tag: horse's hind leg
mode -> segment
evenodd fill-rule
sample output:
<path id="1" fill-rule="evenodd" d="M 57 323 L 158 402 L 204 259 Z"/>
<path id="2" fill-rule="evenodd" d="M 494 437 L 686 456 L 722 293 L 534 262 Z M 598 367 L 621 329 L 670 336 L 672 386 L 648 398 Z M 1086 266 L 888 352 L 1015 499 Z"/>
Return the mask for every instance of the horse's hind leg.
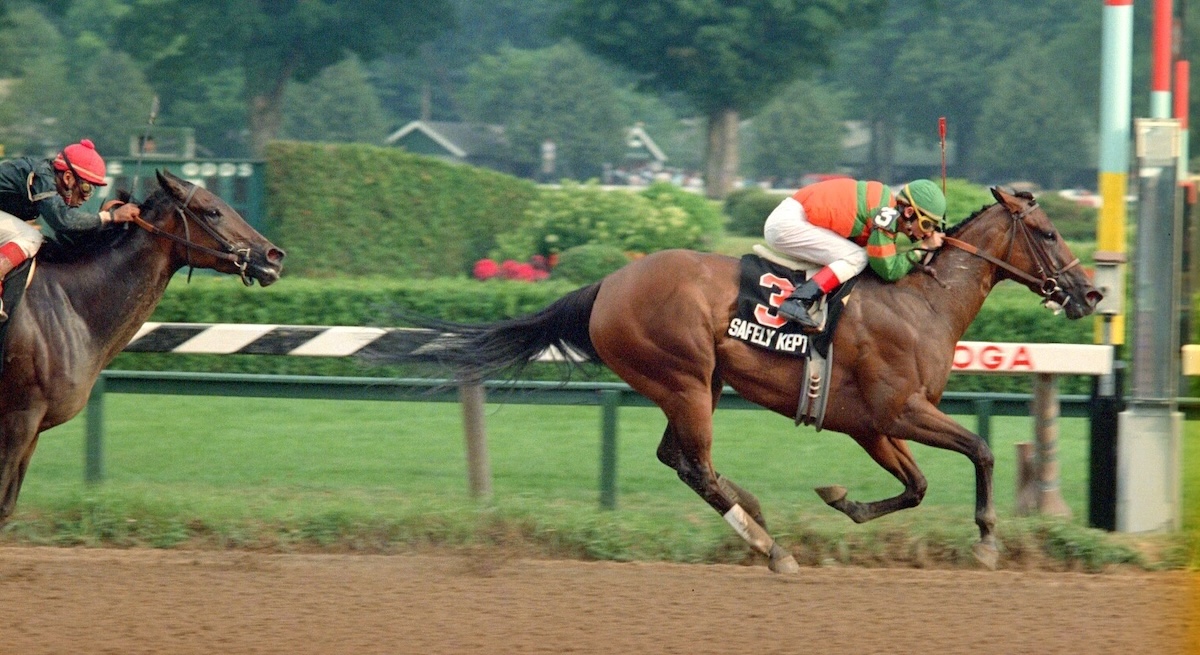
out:
<path id="1" fill-rule="evenodd" d="M 697 433 L 680 430 L 678 422 L 668 418 L 668 424 L 658 450 L 658 459 L 676 471 L 679 478 L 699 495 L 725 519 L 743 539 L 757 551 L 768 556 L 770 570 L 788 574 L 798 571 L 799 567 L 792 555 L 774 541 L 763 525 L 760 505 L 754 496 L 730 481 L 717 475 L 710 461 L 711 421 L 709 417 L 707 430 L 700 431 L 704 436 L 697 438 Z M 740 503 L 746 502 L 750 509 Z"/>
<path id="2" fill-rule="evenodd" d="M 927 483 L 905 442 L 882 435 L 873 436 L 855 439 L 879 465 L 893 475 L 904 485 L 904 489 L 899 495 L 879 501 L 861 502 L 848 500 L 846 488 L 839 486 L 822 487 L 815 490 L 827 504 L 844 513 L 857 523 L 862 523 L 896 511 L 917 506 L 923 498 L 927 488 Z"/>
<path id="3" fill-rule="evenodd" d="M 37 443 L 38 435 L 36 431 L 24 418 L 24 412 L 14 415 L 9 415 L 0 427 L 0 525 L 4 524 L 14 511 L 19 493 Z"/>

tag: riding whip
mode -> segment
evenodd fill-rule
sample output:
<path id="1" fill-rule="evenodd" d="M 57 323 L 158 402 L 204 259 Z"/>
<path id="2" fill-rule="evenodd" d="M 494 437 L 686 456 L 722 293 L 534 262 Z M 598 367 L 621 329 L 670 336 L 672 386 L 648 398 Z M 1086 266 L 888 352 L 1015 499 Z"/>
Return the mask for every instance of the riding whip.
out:
<path id="1" fill-rule="evenodd" d="M 941 154 L 942 178 L 942 186 L 943 196 L 946 192 L 946 179 L 947 175 L 946 168 L 946 118 L 943 116 L 938 118 L 938 126 Z"/>
<path id="2" fill-rule="evenodd" d="M 130 191 L 131 200 L 135 199 L 144 156 L 146 143 L 151 140 L 151 132 L 159 110 L 159 96 L 155 94 L 152 100 L 146 131 L 139 137 L 138 158 Z"/>

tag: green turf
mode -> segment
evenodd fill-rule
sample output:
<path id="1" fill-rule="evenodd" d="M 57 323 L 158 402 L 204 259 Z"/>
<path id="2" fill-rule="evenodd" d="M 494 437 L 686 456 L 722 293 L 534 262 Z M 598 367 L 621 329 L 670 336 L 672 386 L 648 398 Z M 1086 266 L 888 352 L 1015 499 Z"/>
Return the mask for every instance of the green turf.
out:
<path id="1" fill-rule="evenodd" d="M 172 545 L 212 533 L 219 544 L 244 545 L 292 538 L 318 544 L 366 540 L 467 542 L 494 510 L 499 519 L 484 531 L 522 532 L 541 543 L 560 541 L 590 557 L 634 558 L 642 556 L 683 560 L 722 558 L 720 551 L 745 551 L 721 520 L 654 457 L 665 420 L 657 409 L 621 408 L 618 441 L 618 511 L 599 511 L 600 410 L 596 408 L 489 404 L 486 416 L 494 499 L 483 507 L 469 499 L 459 405 L 448 403 L 399 403 L 113 395 L 106 400 L 105 482 L 92 488 L 83 483 L 83 417 L 44 434 L 34 457 L 8 537 L 38 542 Z M 836 548 L 842 539 L 865 539 L 895 531 L 932 535 L 963 548 L 973 539 L 974 475 L 970 463 L 960 455 L 916 445 L 912 449 L 930 484 L 923 505 L 859 527 L 822 503 L 811 488 L 842 483 L 858 501 L 896 495 L 902 487 L 845 435 L 793 427 L 789 420 L 763 410 L 722 410 L 716 414 L 713 456 L 719 471 L 758 495 L 778 537 L 821 542 L 817 550 Z M 1002 530 L 1043 530 L 1013 517 L 1015 443 L 1032 439 L 1032 418 L 993 418 L 996 499 Z M 1070 525 L 1081 526 L 1087 517 L 1087 426 L 1083 419 L 1059 421 L 1063 495 L 1075 515 Z M 1196 498 L 1200 488 L 1193 475 L 1187 479 L 1188 498 Z M 968 428 L 975 429 L 975 417 L 958 417 Z M 1190 442 L 1200 436 L 1189 423 Z"/>

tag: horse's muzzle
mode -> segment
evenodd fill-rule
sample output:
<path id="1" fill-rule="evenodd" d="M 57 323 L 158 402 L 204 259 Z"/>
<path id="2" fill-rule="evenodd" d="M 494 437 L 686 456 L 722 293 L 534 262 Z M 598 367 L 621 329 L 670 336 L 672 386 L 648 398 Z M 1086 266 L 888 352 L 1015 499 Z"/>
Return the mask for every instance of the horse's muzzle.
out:
<path id="1" fill-rule="evenodd" d="M 252 255 L 246 273 L 246 277 L 257 280 L 262 287 L 267 287 L 280 279 L 283 263 L 286 253 L 280 248 L 271 245 L 262 250 L 255 251 Z"/>

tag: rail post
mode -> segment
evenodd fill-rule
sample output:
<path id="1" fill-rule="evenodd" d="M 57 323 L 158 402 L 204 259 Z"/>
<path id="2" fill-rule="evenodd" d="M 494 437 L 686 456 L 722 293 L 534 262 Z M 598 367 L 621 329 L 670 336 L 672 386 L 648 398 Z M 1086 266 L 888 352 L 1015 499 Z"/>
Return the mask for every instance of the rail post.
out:
<path id="1" fill-rule="evenodd" d="M 459 394 L 462 410 L 469 490 L 471 497 L 484 500 L 491 498 L 492 490 L 490 467 L 486 442 L 486 429 L 484 416 L 486 392 L 481 381 L 476 379 L 462 381 L 459 387 Z"/>
<path id="2" fill-rule="evenodd" d="M 1037 486 L 1037 510 L 1042 514 L 1061 517 L 1071 517 L 1071 510 L 1062 497 L 1059 472 L 1060 468 L 1057 451 L 1059 430 L 1058 421 L 1060 411 L 1057 386 L 1057 377 L 1052 374 L 1039 373 L 1034 375 L 1033 414 L 1035 422 L 1035 455 L 1036 471 L 1035 482 Z"/>
<path id="3" fill-rule="evenodd" d="M 86 407 L 85 436 L 85 484 L 95 484 L 101 482 L 104 476 L 103 451 L 105 376 L 101 374 L 97 379 L 89 395 Z"/>
<path id="4" fill-rule="evenodd" d="M 601 426 L 600 489 L 600 496 L 599 501 L 601 509 L 611 510 L 616 508 L 617 501 L 616 474 L 618 413 L 621 402 L 621 390 L 606 389 L 600 392 L 602 413 Z"/>

